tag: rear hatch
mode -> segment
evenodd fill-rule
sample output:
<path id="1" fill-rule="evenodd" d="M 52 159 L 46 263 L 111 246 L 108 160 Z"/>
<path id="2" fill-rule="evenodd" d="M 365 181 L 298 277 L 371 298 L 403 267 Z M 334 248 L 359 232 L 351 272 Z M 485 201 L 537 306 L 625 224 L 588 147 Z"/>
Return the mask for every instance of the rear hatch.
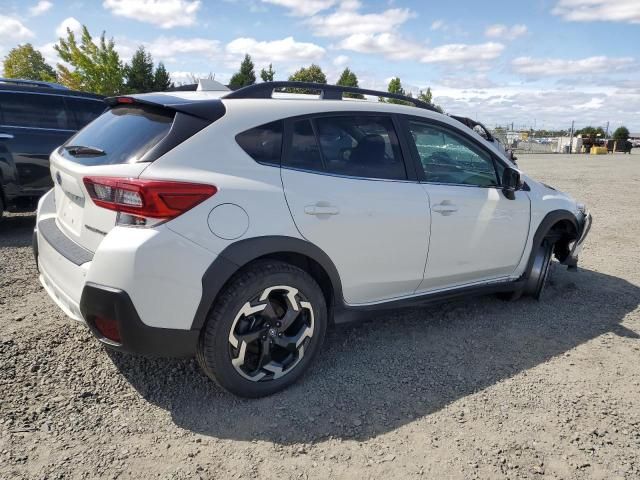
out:
<path id="1" fill-rule="evenodd" d="M 86 249 L 95 251 L 106 234 L 116 225 L 117 212 L 96 205 L 90 197 L 84 182 L 85 177 L 107 177 L 119 179 L 137 178 L 150 163 L 202 129 L 224 113 L 222 103 L 214 99 L 200 102 L 158 94 L 150 94 L 134 97 L 119 97 L 107 100 L 112 107 L 80 131 L 52 154 L 50 161 L 54 190 L 58 226 L 67 236 Z"/>

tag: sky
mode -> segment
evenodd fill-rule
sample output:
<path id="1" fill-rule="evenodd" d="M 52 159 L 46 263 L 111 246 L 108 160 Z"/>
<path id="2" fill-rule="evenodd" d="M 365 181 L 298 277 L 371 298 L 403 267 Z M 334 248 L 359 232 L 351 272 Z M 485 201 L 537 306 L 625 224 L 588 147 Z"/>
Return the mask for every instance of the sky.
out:
<path id="1" fill-rule="evenodd" d="M 245 53 L 250 53 L 258 70 L 272 62 L 278 80 L 283 80 L 300 67 L 318 63 L 333 84 L 346 65 L 357 74 L 362 87 L 386 90 L 390 78 L 399 76 L 405 89 L 415 93 L 430 86 L 436 102 L 448 112 L 475 118 L 491 127 L 513 123 L 516 128 L 569 128 L 574 120 L 577 128 L 587 125 L 610 125 L 610 130 L 624 124 L 633 132 L 640 132 L 640 0 L 437 0 L 69 0 L 0 0 L 0 59 L 15 45 L 31 42 L 53 66 L 59 61 L 53 46 L 67 28 L 77 32 L 84 23 L 94 37 L 105 31 L 108 38 L 113 38 L 123 61 L 128 61 L 139 44 L 148 48 L 156 62 L 163 61 L 176 82 L 185 82 L 190 74 L 205 76 L 212 72 L 217 80 L 226 82 L 237 69 Z"/>

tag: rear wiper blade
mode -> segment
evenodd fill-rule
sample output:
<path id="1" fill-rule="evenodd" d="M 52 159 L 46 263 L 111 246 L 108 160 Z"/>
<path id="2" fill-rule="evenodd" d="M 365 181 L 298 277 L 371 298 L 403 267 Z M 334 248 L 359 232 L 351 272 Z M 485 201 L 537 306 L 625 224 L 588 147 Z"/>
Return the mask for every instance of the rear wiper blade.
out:
<path id="1" fill-rule="evenodd" d="M 91 156 L 99 156 L 106 155 L 106 152 L 104 150 L 94 147 L 88 146 L 73 145 L 63 147 L 69 153 L 74 156 L 84 155 Z"/>

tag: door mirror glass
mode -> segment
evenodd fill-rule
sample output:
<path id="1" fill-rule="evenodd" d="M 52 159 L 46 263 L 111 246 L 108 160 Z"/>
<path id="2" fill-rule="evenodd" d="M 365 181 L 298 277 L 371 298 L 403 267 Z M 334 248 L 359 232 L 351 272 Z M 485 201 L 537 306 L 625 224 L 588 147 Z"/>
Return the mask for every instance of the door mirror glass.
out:
<path id="1" fill-rule="evenodd" d="M 503 192 L 507 198 L 511 199 L 515 199 L 515 192 L 522 187 L 521 181 L 520 174 L 517 170 L 507 166 L 504 170 L 502 178 L 502 186 Z"/>

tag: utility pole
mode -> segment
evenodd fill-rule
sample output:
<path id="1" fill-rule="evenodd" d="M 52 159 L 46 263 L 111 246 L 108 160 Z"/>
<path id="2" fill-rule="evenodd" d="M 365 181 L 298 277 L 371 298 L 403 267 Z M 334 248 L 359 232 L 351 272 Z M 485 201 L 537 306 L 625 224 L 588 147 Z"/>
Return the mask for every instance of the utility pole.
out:
<path id="1" fill-rule="evenodd" d="M 605 135 L 605 139 L 608 139 L 609 122 L 610 121 L 607 121 L 606 131 Z"/>
<path id="2" fill-rule="evenodd" d="M 574 132 L 574 121 L 572 121 L 571 131 L 570 135 L 569 152 L 570 154 L 574 153 L 572 151 L 573 138 Z"/>

